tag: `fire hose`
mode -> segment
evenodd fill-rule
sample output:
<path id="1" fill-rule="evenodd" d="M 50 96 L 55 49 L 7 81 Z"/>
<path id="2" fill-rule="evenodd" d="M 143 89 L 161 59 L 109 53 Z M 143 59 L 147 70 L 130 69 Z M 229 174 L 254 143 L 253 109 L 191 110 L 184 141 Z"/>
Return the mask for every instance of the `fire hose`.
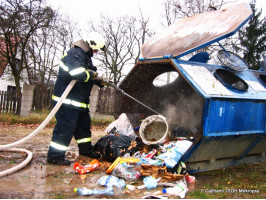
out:
<path id="1" fill-rule="evenodd" d="M 32 157 L 32 152 L 29 151 L 25 149 L 17 148 L 10 148 L 21 144 L 27 141 L 33 137 L 41 131 L 42 131 L 45 126 L 49 123 L 56 113 L 61 106 L 63 101 L 76 83 L 78 81 L 76 80 L 72 80 L 67 87 L 62 95 L 58 101 L 55 106 L 46 118 L 40 125 L 38 128 L 37 128 L 30 134 L 24 138 L 16 142 L 4 145 L 0 145 L 0 151 L 22 152 L 24 152 L 27 154 L 27 157 L 23 162 L 16 166 L 7 170 L 0 172 L 0 177 L 2 177 L 15 172 L 23 168 L 31 161 Z"/>
<path id="2" fill-rule="evenodd" d="M 161 114 L 149 107 L 138 100 L 134 98 L 128 94 L 123 90 L 111 82 L 107 81 L 109 82 L 106 82 L 108 85 L 114 88 L 118 91 L 122 93 L 124 95 L 130 98 L 143 106 L 147 108 L 153 112 L 159 115 L 161 115 Z"/>
<path id="3" fill-rule="evenodd" d="M 76 83 L 78 81 L 76 80 L 72 80 L 69 84 L 60 98 L 53 109 L 52 110 L 42 123 L 30 134 L 24 138 L 16 142 L 4 145 L 0 145 L 0 151 L 22 152 L 24 152 L 28 155 L 26 159 L 23 162 L 16 166 L 7 170 L 0 172 L 0 177 L 2 177 L 15 172 L 23 168 L 31 161 L 32 157 L 32 152 L 29 151 L 25 149 L 17 148 L 10 148 L 22 144 L 30 139 L 43 130 L 43 129 L 50 121 L 54 116 L 63 103 L 63 101 Z M 110 86 L 114 88 L 118 91 L 132 99 L 157 114 L 160 115 L 159 113 L 126 93 L 121 89 L 114 84 L 108 81 L 106 83 Z"/>

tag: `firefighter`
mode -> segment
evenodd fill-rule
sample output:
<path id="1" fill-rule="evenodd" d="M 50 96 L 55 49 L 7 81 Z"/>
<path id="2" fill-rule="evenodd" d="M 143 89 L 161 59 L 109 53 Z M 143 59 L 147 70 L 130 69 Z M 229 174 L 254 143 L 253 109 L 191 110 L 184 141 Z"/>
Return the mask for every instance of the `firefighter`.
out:
<path id="1" fill-rule="evenodd" d="M 61 60 L 57 79 L 52 97 L 53 102 L 56 103 L 59 99 L 68 85 L 73 80 L 77 80 L 77 82 L 72 89 L 55 115 L 57 122 L 54 128 L 52 137 L 48 152 L 47 159 L 49 163 L 61 165 L 71 165 L 70 161 L 65 159 L 65 153 L 72 139 L 73 135 L 78 145 L 80 155 L 96 158 L 101 156 L 93 150 L 91 140 L 91 120 L 89 112 L 90 98 L 90 93 L 94 83 L 100 87 L 104 86 L 106 82 L 97 75 L 96 68 L 93 64 L 91 59 L 92 55 L 100 50 L 104 51 L 105 45 L 105 40 L 102 35 L 96 32 L 92 32 L 80 40 L 73 43 L 71 48 Z"/>

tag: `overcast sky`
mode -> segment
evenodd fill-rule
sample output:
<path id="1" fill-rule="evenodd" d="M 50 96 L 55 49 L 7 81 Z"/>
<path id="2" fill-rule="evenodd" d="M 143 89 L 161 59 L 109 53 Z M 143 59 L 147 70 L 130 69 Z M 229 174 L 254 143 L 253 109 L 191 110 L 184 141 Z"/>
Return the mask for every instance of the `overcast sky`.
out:
<path id="1" fill-rule="evenodd" d="M 110 16 L 111 17 L 117 17 L 125 15 L 135 15 L 139 16 L 139 9 L 141 9 L 143 14 L 147 17 L 149 16 L 152 27 L 155 31 L 161 28 L 161 17 L 163 10 L 162 3 L 166 0 L 92 0 L 47 0 L 56 8 L 61 7 L 61 12 L 66 13 L 74 20 L 78 22 L 81 25 L 86 26 L 88 21 L 92 20 L 96 21 L 99 20 L 101 14 Z M 266 7 L 266 0 L 256 0 L 258 9 L 263 8 L 263 14 L 265 17 Z M 245 2 L 249 2 L 249 0 L 238 0 L 235 4 Z"/>
<path id="2" fill-rule="evenodd" d="M 83 27 L 88 25 L 88 21 L 91 20 L 97 24 L 97 21 L 99 21 L 101 14 L 106 15 L 110 17 L 118 17 L 126 15 L 132 16 L 133 15 L 139 16 L 139 10 L 141 9 L 145 17 L 150 17 L 150 28 L 156 32 L 160 32 L 162 28 L 161 24 L 162 20 L 161 16 L 163 11 L 163 7 L 162 3 L 166 0 L 46 0 L 57 9 L 59 6 L 61 13 L 65 13 L 69 15 L 71 19 L 79 23 L 81 30 L 87 29 Z M 257 9 L 263 9 L 263 14 L 265 17 L 266 11 L 266 0 L 257 0 Z M 232 5 L 242 3 L 249 3 L 251 0 L 238 0 L 234 3 Z M 230 6 L 230 5 L 226 5 L 226 7 Z"/>
<path id="3" fill-rule="evenodd" d="M 151 16 L 152 23 L 156 25 L 156 21 L 160 19 L 161 11 L 162 13 L 162 3 L 165 0 L 93 0 L 95 1 L 89 0 L 49 0 L 55 8 L 60 7 L 62 13 L 66 13 L 73 19 L 82 25 L 87 25 L 87 22 L 90 20 L 96 21 L 100 19 L 101 14 L 110 16 L 111 17 L 117 17 L 127 15 L 132 16 L 134 15 L 139 16 L 139 9 L 141 9 L 145 16 Z"/>

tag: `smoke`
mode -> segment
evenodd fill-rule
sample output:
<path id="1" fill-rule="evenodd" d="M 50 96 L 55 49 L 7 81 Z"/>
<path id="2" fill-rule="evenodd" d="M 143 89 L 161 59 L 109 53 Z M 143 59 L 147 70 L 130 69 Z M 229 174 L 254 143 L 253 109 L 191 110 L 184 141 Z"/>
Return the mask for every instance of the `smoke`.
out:
<path id="1" fill-rule="evenodd" d="M 198 94 L 194 92 L 193 94 L 187 95 L 179 94 L 177 99 L 176 95 L 175 98 L 175 102 L 171 104 L 172 103 L 168 103 L 174 101 L 168 98 L 164 100 L 162 105 L 164 109 L 163 110 L 163 114 L 166 118 L 168 123 L 171 128 L 178 128 L 183 127 L 187 128 L 191 130 L 200 129 L 201 126 L 202 114 L 203 105 L 202 100 Z"/>
<path id="2" fill-rule="evenodd" d="M 178 120 L 178 115 L 176 109 L 177 109 L 176 106 L 172 105 L 168 105 L 163 112 L 164 116 L 166 117 L 167 121 L 169 124 L 170 125 L 176 123 L 174 122 Z"/>

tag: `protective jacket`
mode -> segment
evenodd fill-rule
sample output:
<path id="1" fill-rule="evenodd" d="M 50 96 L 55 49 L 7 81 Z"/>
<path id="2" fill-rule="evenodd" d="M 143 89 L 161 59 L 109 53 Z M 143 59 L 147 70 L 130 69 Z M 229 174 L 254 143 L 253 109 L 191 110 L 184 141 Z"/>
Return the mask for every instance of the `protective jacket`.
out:
<path id="1" fill-rule="evenodd" d="M 60 63 L 59 72 L 55 86 L 54 90 L 54 94 L 52 98 L 55 102 L 58 101 L 61 96 L 68 85 L 72 80 L 78 80 L 66 98 L 63 102 L 63 106 L 67 106 L 76 109 L 86 111 L 89 109 L 90 98 L 90 94 L 93 84 L 100 86 L 99 81 L 93 80 L 93 73 L 88 71 L 89 70 L 96 71 L 97 68 L 93 66 L 91 58 L 92 56 L 85 52 L 79 47 L 75 46 L 75 47 L 71 48 L 67 53 L 62 59 Z"/>
<path id="2" fill-rule="evenodd" d="M 91 59 L 92 55 L 88 55 L 82 48 L 75 46 L 68 51 L 67 55 L 62 58 L 60 65 L 59 72 L 55 86 L 53 97 L 54 102 L 58 101 L 66 88 L 73 79 L 78 80 L 66 98 L 55 116 L 57 121 L 57 123 L 53 131 L 52 141 L 51 141 L 48 152 L 48 160 L 53 162 L 64 161 L 65 153 L 72 139 L 73 135 L 78 145 L 80 155 L 90 155 L 92 150 L 91 139 L 91 119 L 89 113 L 89 99 L 91 90 L 94 84 L 100 85 L 100 81 L 93 80 L 94 76 L 94 73 L 88 70 L 96 71 L 96 67 L 93 66 Z"/>

